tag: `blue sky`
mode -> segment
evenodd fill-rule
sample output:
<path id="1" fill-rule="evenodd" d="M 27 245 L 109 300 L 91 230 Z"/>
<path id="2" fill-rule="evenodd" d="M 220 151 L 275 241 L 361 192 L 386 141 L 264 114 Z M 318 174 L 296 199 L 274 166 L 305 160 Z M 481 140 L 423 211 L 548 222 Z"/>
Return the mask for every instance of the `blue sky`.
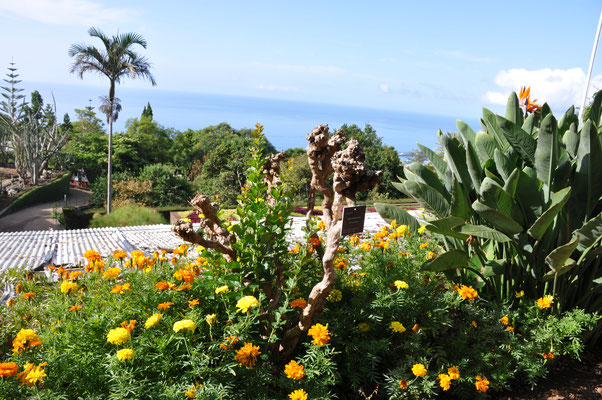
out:
<path id="1" fill-rule="evenodd" d="M 89 26 L 96 26 L 108 34 L 133 31 L 142 34 L 148 42 L 148 49 L 139 51 L 150 59 L 158 90 L 224 94 L 287 99 L 477 118 L 483 105 L 499 112 L 510 91 L 525 85 L 532 85 L 532 97 L 548 102 L 557 114 L 580 101 L 602 3 L 598 1 L 510 1 L 498 2 L 476 1 L 297 1 L 188 1 L 0 0 L 0 68 L 14 60 L 27 87 L 38 83 L 48 85 L 73 84 L 85 91 L 93 87 L 109 87 L 103 78 L 90 75 L 81 80 L 68 72 L 72 61 L 66 52 L 72 43 L 101 44 L 87 35 Z M 129 88 L 150 88 L 149 82 L 128 80 L 122 86 Z M 602 89 L 602 66 L 595 69 L 594 85 Z"/>

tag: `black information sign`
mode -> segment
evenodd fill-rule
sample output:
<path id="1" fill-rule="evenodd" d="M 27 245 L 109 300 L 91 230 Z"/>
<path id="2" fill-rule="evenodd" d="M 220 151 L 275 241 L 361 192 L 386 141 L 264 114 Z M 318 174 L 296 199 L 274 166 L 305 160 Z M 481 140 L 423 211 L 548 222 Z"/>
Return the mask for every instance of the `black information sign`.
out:
<path id="1" fill-rule="evenodd" d="M 342 236 L 355 233 L 359 233 L 363 232 L 364 228 L 365 215 L 366 211 L 366 205 L 360 206 L 351 206 L 343 208 L 343 218 L 342 229 L 341 234 Z"/>

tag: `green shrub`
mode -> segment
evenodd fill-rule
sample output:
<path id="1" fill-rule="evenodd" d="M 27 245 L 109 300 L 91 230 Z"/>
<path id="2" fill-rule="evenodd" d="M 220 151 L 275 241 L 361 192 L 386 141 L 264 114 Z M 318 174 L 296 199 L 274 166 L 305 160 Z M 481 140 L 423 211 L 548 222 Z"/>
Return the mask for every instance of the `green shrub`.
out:
<path id="1" fill-rule="evenodd" d="M 172 166 L 161 164 L 152 164 L 144 167 L 139 175 L 139 179 L 143 181 L 150 181 L 152 184 L 149 206 L 153 206 L 188 205 L 188 201 L 194 196 L 194 190 L 192 186 L 185 177 L 177 173 L 176 169 Z"/>
<path id="2" fill-rule="evenodd" d="M 99 227 L 111 227 L 132 226 L 158 224 L 164 224 L 168 222 L 156 211 L 143 206 L 131 205 L 126 205 L 116 209 L 109 214 L 100 215 L 95 215 L 90 222 L 90 227 L 96 228 Z"/>
<path id="3" fill-rule="evenodd" d="M 5 214 L 11 213 L 32 205 L 50 201 L 53 200 L 63 200 L 64 196 L 69 193 L 69 186 L 71 175 L 71 173 L 67 173 L 60 178 L 47 184 L 40 186 L 34 188 L 22 195 L 17 199 L 6 209 Z"/>

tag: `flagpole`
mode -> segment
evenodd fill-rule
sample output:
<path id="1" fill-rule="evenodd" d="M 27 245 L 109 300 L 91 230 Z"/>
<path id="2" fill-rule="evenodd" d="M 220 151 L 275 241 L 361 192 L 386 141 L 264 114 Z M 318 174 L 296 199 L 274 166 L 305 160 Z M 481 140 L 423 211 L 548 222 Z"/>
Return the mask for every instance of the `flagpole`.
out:
<path id="1" fill-rule="evenodd" d="M 602 27 L 602 10 L 601 12 L 595 38 L 589 66 L 588 73 L 586 81 L 586 85 L 584 89 L 583 97 L 579 113 L 579 122 L 582 122 L 583 116 L 585 109 L 585 105 L 587 98 L 588 91 L 590 83 L 597 50 L 601 31 Z"/>

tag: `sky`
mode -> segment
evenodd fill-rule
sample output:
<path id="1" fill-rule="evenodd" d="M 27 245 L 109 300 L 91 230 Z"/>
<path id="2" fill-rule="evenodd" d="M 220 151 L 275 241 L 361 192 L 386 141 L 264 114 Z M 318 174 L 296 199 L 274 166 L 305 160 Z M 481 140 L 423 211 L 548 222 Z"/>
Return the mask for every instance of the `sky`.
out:
<path id="1" fill-rule="evenodd" d="M 260 1 L 173 1 L 133 0 L 125 1 L 74 0 L 0 0 L 0 68 L 14 61 L 25 86 L 75 85 L 84 92 L 108 91 L 108 81 L 96 75 L 85 75 L 83 80 L 69 72 L 72 61 L 67 51 L 74 42 L 101 46 L 101 41 L 88 36 L 88 27 L 95 26 L 108 35 L 126 32 L 138 32 L 148 41 L 147 49 L 137 50 L 150 60 L 157 87 L 152 90 L 217 94 L 282 99 L 414 112 L 477 119 L 483 106 L 502 113 L 509 93 L 523 85 L 531 86 L 532 99 L 548 103 L 556 114 L 581 101 L 602 3 L 598 1 L 422 1 Z M 150 88 L 149 81 L 125 80 L 117 90 L 117 98 L 122 88 Z M 593 87 L 602 88 L 602 62 L 602 58 L 594 70 Z"/>

